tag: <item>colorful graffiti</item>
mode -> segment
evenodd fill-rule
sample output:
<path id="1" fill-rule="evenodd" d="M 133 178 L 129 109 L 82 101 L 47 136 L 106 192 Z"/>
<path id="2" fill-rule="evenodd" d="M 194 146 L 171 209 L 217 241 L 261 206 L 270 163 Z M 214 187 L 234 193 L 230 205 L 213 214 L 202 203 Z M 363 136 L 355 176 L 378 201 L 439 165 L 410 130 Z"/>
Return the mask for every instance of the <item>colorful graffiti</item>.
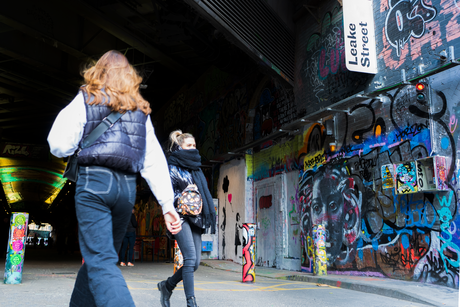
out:
<path id="1" fill-rule="evenodd" d="M 182 267 L 183 265 L 184 259 L 183 261 L 183 256 L 179 247 L 177 241 L 173 241 L 175 242 L 174 247 L 174 266 L 173 271 L 174 273 Z"/>
<path id="2" fill-rule="evenodd" d="M 314 275 L 319 276 L 327 275 L 327 268 L 326 241 L 326 228 L 322 225 L 313 225 L 312 229 L 314 246 Z"/>
<path id="3" fill-rule="evenodd" d="M 255 109 L 255 115 L 253 127 L 254 139 L 255 140 L 270 134 L 275 130 L 281 128 L 281 126 L 297 118 L 296 109 L 294 104 L 293 89 L 286 89 L 278 82 L 271 78 L 265 85 L 266 86 L 261 92 L 258 104 Z"/>
<path id="4" fill-rule="evenodd" d="M 389 8 L 385 22 L 385 34 L 387 39 L 391 46 L 395 48 L 398 58 L 400 55 L 402 50 L 411 37 L 419 39 L 425 34 L 426 28 L 425 24 L 435 18 L 437 14 L 436 8 L 424 2 L 425 0 L 408 1 L 402 0 L 389 0 Z"/>
<path id="5" fill-rule="evenodd" d="M 308 105 L 299 107 L 302 109 L 306 107 L 311 112 L 317 110 L 321 105 L 326 104 L 328 105 L 352 95 L 354 93 L 364 89 L 368 78 L 365 74 L 361 74 L 348 71 L 345 64 L 344 33 L 343 28 L 342 10 L 337 7 L 332 11 L 324 14 L 320 29 L 320 33 L 314 33 L 308 39 L 306 46 L 305 55 L 301 55 L 299 63 L 303 63 L 299 70 L 299 76 L 302 83 L 299 88 L 309 92 Z"/>
<path id="6" fill-rule="evenodd" d="M 255 272 L 256 250 L 256 236 L 255 234 L 256 224 L 248 223 L 244 223 L 242 229 L 243 227 L 243 259 L 242 282 L 255 282 Z"/>
<path id="7" fill-rule="evenodd" d="M 457 199 L 456 190 L 451 183 L 455 166 L 447 160 L 457 157 L 453 137 L 447 137 L 448 144 L 443 154 L 449 153 L 449 159 L 440 158 L 441 183 L 447 186 L 446 190 L 435 189 L 435 193 L 424 193 L 418 191 L 416 160 L 427 161 L 432 149 L 432 142 L 427 118 L 434 118 L 433 123 L 440 134 L 451 135 L 448 126 L 441 118 L 448 119 L 445 95 L 441 92 L 436 92 L 437 102 L 437 113 L 429 114 L 428 107 L 416 102 L 413 87 L 408 86 L 387 93 L 390 102 L 376 107 L 375 101 L 355 106 L 348 115 L 344 114 L 336 115 L 336 124 L 342 127 L 334 137 L 342 143 L 336 152 L 324 151 L 325 159 L 321 164 L 299 161 L 304 165 L 299 182 L 301 212 L 302 270 L 314 272 L 314 241 L 313 224 L 323 224 L 326 231 L 325 240 L 328 257 L 327 261 L 329 273 L 377 276 L 420 281 L 458 287 L 460 242 L 456 224 L 457 214 Z M 304 146 L 299 153 L 303 158 L 314 157 L 320 153 L 328 142 L 323 130 L 314 125 L 305 133 Z M 313 128 L 322 134 L 316 138 L 321 144 L 320 148 L 311 140 Z M 432 164 L 439 158 L 435 156 L 431 163 L 433 170 L 439 166 Z M 433 141 L 438 149 L 437 142 L 441 137 Z M 394 177 L 394 188 L 390 179 Z M 352 128 L 348 123 L 354 121 Z M 307 144 L 315 144 L 311 148 Z"/>
<path id="8" fill-rule="evenodd" d="M 22 281 L 23 267 L 26 242 L 27 237 L 28 221 L 29 213 L 15 212 L 11 216 L 10 222 L 9 239 L 7 251 L 4 278 L 4 284 L 20 284 Z"/>
<path id="9" fill-rule="evenodd" d="M 406 162 L 395 164 L 395 172 L 396 190 L 398 194 L 414 193 L 418 191 L 418 187 L 417 180 L 415 162 L 411 160 L 410 162 Z"/>

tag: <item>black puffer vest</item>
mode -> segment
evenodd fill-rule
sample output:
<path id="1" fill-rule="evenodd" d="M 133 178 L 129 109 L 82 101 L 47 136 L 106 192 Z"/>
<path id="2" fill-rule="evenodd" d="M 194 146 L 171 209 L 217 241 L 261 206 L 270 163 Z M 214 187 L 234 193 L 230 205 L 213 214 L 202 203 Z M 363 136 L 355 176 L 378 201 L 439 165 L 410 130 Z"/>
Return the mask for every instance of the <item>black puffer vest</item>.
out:
<path id="1" fill-rule="evenodd" d="M 137 110 L 133 112 L 129 111 L 125 114 L 110 128 L 89 147 L 81 150 L 78 157 L 78 164 L 85 166 L 102 166 L 119 170 L 131 173 L 137 173 L 142 169 L 145 157 L 146 141 L 146 124 L 147 116 L 142 111 Z M 85 102 L 87 121 L 84 130 L 82 140 L 86 138 L 91 131 L 107 116 L 111 113 L 111 109 L 103 104 L 95 105 L 88 105 L 88 96 L 86 92 L 82 91 L 84 96 Z"/>

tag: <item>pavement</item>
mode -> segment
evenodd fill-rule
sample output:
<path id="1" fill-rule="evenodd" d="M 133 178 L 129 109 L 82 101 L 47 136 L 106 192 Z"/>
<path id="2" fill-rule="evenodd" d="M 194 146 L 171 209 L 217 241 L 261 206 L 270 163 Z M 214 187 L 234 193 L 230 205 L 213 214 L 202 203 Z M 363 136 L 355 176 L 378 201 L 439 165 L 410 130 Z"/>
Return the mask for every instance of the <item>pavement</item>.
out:
<path id="1" fill-rule="evenodd" d="M 258 307 L 275 307 L 310 306 L 333 307 L 339 306 L 368 307 L 396 307 L 457 306 L 458 293 L 456 289 L 425 284 L 378 278 L 331 275 L 324 277 L 317 277 L 307 273 L 281 270 L 263 267 L 256 267 L 256 281 L 252 283 L 241 283 L 241 265 L 229 261 L 211 260 L 203 260 L 202 265 L 195 273 L 195 292 L 199 307 L 239 307 L 243 305 Z M 81 255 L 77 252 L 61 256 L 52 250 L 40 249 L 27 249 L 22 283 L 18 285 L 5 285 L 0 280 L 0 307 L 56 306 L 68 306 L 77 273 L 81 265 Z M 141 307 L 159 306 L 159 292 L 156 286 L 158 282 L 172 275 L 173 264 L 162 261 L 136 261 L 134 267 L 119 267 L 125 279 L 136 306 Z M 185 296 L 181 282 L 171 296 L 171 306 L 185 306 Z M 5 259 L 0 256 L 0 270 L 3 272 Z"/>
<path id="2" fill-rule="evenodd" d="M 411 281 L 405 281 L 386 278 L 359 276 L 335 275 L 330 274 L 326 276 L 315 276 L 310 273 L 298 272 L 265 267 L 256 266 L 256 284 L 258 277 L 314 283 L 319 286 L 326 285 L 356 291 L 375 294 L 391 298 L 432 306 L 448 306 L 457 307 L 459 299 L 459 289 L 430 284 Z M 242 265 L 231 261 L 217 260 L 202 260 L 201 265 L 216 269 L 242 274 Z"/>

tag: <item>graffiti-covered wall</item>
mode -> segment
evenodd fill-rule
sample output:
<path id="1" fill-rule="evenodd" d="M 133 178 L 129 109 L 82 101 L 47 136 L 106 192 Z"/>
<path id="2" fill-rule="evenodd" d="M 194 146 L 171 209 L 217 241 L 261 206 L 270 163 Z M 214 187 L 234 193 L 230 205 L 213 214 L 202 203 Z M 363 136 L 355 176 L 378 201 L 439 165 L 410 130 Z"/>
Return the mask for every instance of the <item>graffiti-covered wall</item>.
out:
<path id="1" fill-rule="evenodd" d="M 239 160 L 235 159 L 221 166 L 218 184 L 219 214 L 218 218 L 219 222 L 219 259 L 227 260 L 231 260 L 235 262 L 242 263 L 242 231 L 243 223 L 247 222 L 245 213 L 246 209 L 245 202 L 246 198 L 245 191 L 246 187 L 245 184 L 246 180 L 245 175 L 246 167 L 243 159 Z"/>
<path id="2" fill-rule="evenodd" d="M 420 281 L 458 287 L 459 247 L 460 239 L 457 225 L 460 221 L 457 206 L 456 156 L 457 126 L 458 90 L 454 90 L 460 85 L 459 70 L 453 69 L 426 80 L 430 87 L 431 107 L 429 101 L 423 102 L 417 101 L 415 87 L 409 85 L 387 92 L 388 101 L 371 100 L 357 105 L 347 114 L 336 114 L 334 118 L 336 127 L 334 136 L 326 136 L 320 124 L 311 126 L 305 136 L 305 146 L 299 153 L 303 162 L 299 186 L 301 207 L 302 267 L 304 271 L 312 271 L 312 225 L 322 224 L 326 226 L 326 235 L 329 272 L 340 274 L 365 275 Z M 439 180 L 440 191 L 423 192 L 426 182 L 421 179 L 421 166 L 416 166 L 415 162 L 430 156 L 446 157 L 447 164 L 441 165 L 430 165 L 429 180 Z M 321 151 L 310 147 L 315 128 L 321 142 Z M 330 151 L 331 138 L 338 146 L 336 151 Z"/>
<path id="3" fill-rule="evenodd" d="M 197 148 L 205 161 L 210 160 L 220 155 L 225 154 L 252 141 L 268 135 L 278 129 L 283 125 L 297 119 L 298 115 L 294 103 L 293 88 L 287 88 L 275 79 L 267 77 L 257 71 L 245 76 L 234 76 L 221 71 L 212 66 L 208 71 L 201 76 L 192 86 L 184 88 L 176 94 L 170 102 L 161 110 L 154 112 L 154 118 L 156 133 L 160 140 L 165 140 L 171 131 L 179 128 L 194 135 L 197 142 Z"/>
<path id="4" fill-rule="evenodd" d="M 330 0 L 323 5 L 316 16 L 320 22 L 307 13 L 297 21 L 295 88 L 295 99 L 298 110 L 306 110 L 310 113 L 326 107 L 361 91 L 368 93 L 378 92 L 402 83 L 404 74 L 407 81 L 416 78 L 448 65 L 450 59 L 460 59 L 460 35 L 458 31 L 460 18 L 460 7 L 457 0 L 417 0 L 413 1 L 393 0 L 373 0 L 374 10 L 375 36 L 377 52 L 378 73 L 375 75 L 351 72 L 346 69 L 345 61 L 344 30 L 342 8 L 338 2 Z"/>

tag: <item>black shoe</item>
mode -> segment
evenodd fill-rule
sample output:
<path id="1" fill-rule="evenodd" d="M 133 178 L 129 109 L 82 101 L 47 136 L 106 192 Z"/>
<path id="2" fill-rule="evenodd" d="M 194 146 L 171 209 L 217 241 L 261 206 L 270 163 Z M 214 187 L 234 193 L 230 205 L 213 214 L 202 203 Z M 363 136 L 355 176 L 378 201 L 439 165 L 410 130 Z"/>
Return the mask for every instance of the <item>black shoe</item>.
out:
<path id="1" fill-rule="evenodd" d="M 158 289 L 160 292 L 161 293 L 160 298 L 160 302 L 162 307 L 170 307 L 170 298 L 172 294 L 172 291 L 168 291 L 168 290 L 166 287 L 166 281 L 162 281 L 157 284 Z"/>
<path id="2" fill-rule="evenodd" d="M 195 297 L 189 297 L 187 300 L 187 307 L 197 307 L 196 302 L 196 301 Z"/>

